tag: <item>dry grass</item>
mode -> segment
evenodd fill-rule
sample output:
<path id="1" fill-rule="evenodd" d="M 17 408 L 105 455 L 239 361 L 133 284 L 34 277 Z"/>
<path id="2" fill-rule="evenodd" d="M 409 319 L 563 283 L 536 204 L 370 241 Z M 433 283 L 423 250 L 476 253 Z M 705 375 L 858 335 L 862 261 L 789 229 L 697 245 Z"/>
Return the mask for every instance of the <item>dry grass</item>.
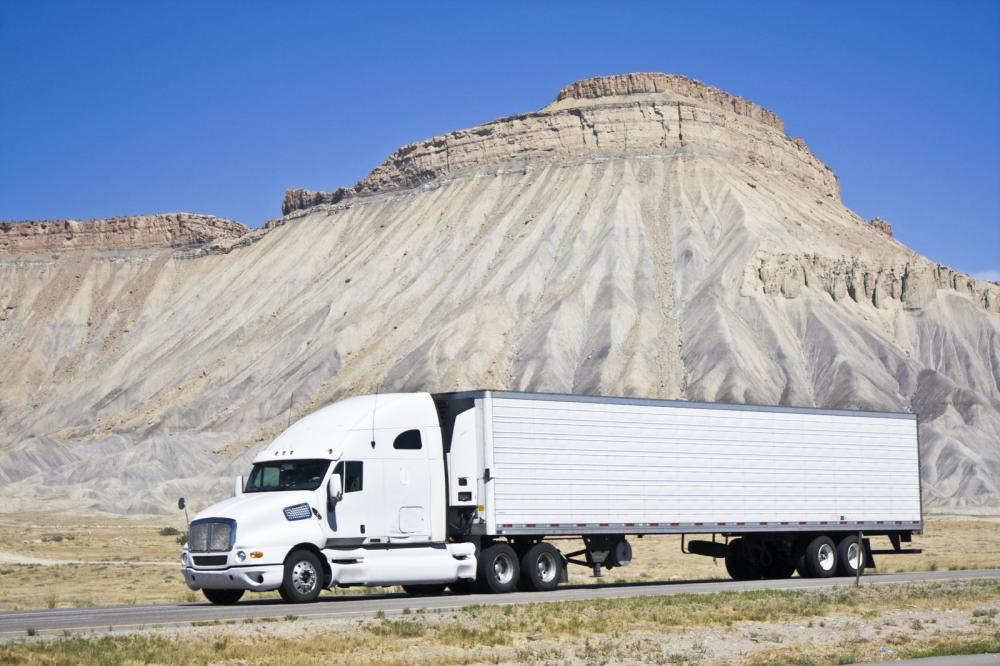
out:
<path id="1" fill-rule="evenodd" d="M 202 600 L 200 594 L 190 592 L 183 583 L 177 562 L 181 548 L 176 536 L 160 533 L 163 528 L 184 529 L 183 520 L 158 517 L 83 516 L 41 514 L 7 514 L 0 516 L 0 559 L 4 553 L 36 559 L 101 561 L 101 564 L 13 564 L 0 560 L 0 609 L 15 609 L 120 604 L 140 604 Z M 1000 567 L 1000 518 L 932 517 L 927 518 L 926 534 L 915 538 L 914 545 L 925 549 L 923 556 L 878 556 L 879 571 L 891 571 Z M 634 558 L 631 566 L 606 572 L 604 582 L 678 580 L 727 577 L 723 563 L 681 553 L 679 536 L 632 539 Z M 570 567 L 571 583 L 594 582 L 586 568 Z M 556 544 L 565 552 L 581 547 L 578 541 L 561 541 Z M 357 594 L 363 591 L 383 591 L 354 588 L 339 593 Z"/>
<path id="2" fill-rule="evenodd" d="M 286 622 L 204 626 L 173 632 L 21 641 L 0 645 L 0 664 L 137 664 L 282 663 L 290 666 L 334 662 L 346 664 L 570 663 L 587 664 L 630 663 L 676 663 L 827 664 L 844 663 L 847 658 L 887 658 L 883 648 L 892 645 L 891 658 L 937 654 L 972 653 L 1000 649 L 1000 636 L 990 611 L 1000 603 L 1000 581 L 983 580 L 934 584 L 882 586 L 857 590 L 735 592 L 504 606 L 477 606 L 439 613 L 410 613 L 399 616 L 336 622 L 286 618 Z M 842 635 L 844 625 L 859 617 L 869 624 L 901 611 L 930 618 L 943 612 L 964 618 L 964 624 L 930 632 L 918 622 L 886 622 L 888 633 L 883 637 L 847 641 Z M 799 623 L 801 632 L 789 634 L 797 639 L 775 646 L 769 636 L 776 623 Z M 727 646 L 743 636 L 748 652 L 734 652 Z M 762 644 L 745 641 L 745 636 L 762 636 Z"/>

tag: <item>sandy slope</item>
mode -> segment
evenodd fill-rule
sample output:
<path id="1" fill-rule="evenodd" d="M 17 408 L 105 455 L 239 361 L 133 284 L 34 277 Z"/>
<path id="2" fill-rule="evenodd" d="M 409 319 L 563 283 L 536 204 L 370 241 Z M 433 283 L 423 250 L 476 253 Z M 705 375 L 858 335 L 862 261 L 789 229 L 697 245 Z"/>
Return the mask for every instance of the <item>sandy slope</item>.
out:
<path id="1" fill-rule="evenodd" d="M 262 233 L 200 249 L 78 249 L 0 254 L 0 493 L 8 510 L 63 506 L 167 512 L 178 493 L 203 499 L 232 488 L 220 475 L 243 471 L 254 448 L 295 418 L 341 395 L 374 390 L 444 390 L 484 387 L 918 411 L 921 416 L 924 492 L 930 506 L 984 510 L 1000 503 L 1000 287 L 952 272 L 919 256 L 841 206 L 833 173 L 759 108 L 687 80 L 641 77 L 607 86 L 579 87 L 545 109 L 404 147 L 353 189 L 318 198 L 332 202 L 294 211 Z"/>

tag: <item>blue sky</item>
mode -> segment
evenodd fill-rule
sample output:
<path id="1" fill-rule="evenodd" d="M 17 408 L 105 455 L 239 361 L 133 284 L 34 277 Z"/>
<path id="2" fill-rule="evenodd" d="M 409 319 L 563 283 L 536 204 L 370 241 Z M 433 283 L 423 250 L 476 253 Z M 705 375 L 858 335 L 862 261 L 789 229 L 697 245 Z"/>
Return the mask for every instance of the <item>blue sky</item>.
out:
<path id="1" fill-rule="evenodd" d="M 401 144 L 544 105 L 568 82 L 589 76 L 630 71 L 662 71 L 685 74 L 758 102 L 782 115 L 789 133 L 800 136 L 839 176 L 845 203 L 864 217 L 881 216 L 894 223 L 898 239 L 935 260 L 977 274 L 1000 269 L 1000 2 L 520 3 L 391 3 L 117 2 L 91 3 L 0 0 L 0 219 L 91 217 L 182 210 L 219 214 L 255 226 L 278 214 L 284 188 L 298 186 L 324 190 L 355 182 Z"/>

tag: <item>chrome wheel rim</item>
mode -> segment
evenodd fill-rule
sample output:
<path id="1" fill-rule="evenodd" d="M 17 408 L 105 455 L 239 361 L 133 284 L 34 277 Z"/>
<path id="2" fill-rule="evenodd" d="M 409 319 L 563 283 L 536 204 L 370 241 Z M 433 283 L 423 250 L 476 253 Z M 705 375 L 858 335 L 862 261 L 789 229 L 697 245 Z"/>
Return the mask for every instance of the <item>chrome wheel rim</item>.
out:
<path id="1" fill-rule="evenodd" d="M 501 584 L 505 585 L 511 582 L 513 578 L 513 562 L 507 553 L 501 553 L 494 559 L 494 575 L 497 582 Z"/>
<path id="2" fill-rule="evenodd" d="M 861 551 L 859 546 L 856 542 L 850 544 L 848 548 L 847 555 L 848 564 L 852 571 L 856 571 L 860 567 Z"/>
<path id="3" fill-rule="evenodd" d="M 549 583 L 553 581 L 556 575 L 557 569 L 557 564 L 554 557 L 551 553 L 545 552 L 538 557 L 536 564 L 536 568 L 539 579 L 545 583 Z"/>
<path id="4" fill-rule="evenodd" d="M 817 561 L 820 568 L 824 571 L 832 571 L 835 566 L 835 553 L 833 548 L 828 544 L 823 543 L 818 549 L 817 554 Z"/>
<path id="5" fill-rule="evenodd" d="M 301 594 L 308 595 L 316 588 L 318 581 L 317 573 L 315 568 L 310 561 L 300 561 L 294 565 L 292 572 L 292 583 L 294 588 Z"/>

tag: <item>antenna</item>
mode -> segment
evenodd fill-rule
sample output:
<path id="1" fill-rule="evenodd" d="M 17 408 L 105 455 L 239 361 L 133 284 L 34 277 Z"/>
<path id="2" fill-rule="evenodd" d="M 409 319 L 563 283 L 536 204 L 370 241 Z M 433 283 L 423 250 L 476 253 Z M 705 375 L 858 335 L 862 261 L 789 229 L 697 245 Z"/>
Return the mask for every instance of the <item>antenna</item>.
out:
<path id="1" fill-rule="evenodd" d="M 380 386 L 377 382 L 375 393 L 372 413 L 371 446 L 373 450 L 376 446 L 375 437 L 375 424 L 377 404 L 379 389 Z"/>

